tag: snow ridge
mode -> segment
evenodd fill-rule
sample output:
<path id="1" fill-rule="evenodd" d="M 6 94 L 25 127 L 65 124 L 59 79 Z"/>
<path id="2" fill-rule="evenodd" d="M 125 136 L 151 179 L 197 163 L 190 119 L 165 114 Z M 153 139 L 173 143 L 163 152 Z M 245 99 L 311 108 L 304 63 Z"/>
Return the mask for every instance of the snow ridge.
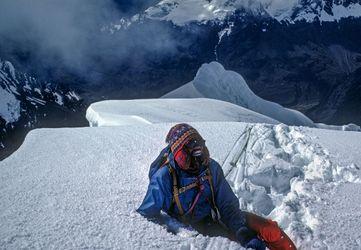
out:
<path id="1" fill-rule="evenodd" d="M 277 124 L 280 122 L 260 114 L 236 105 L 226 102 L 218 100 L 203 98 L 196 98 L 194 99 L 155 99 L 121 100 L 117 101 L 115 100 L 103 101 L 91 104 L 87 110 L 86 117 L 92 127 L 129 125 L 162 123 L 167 122 L 180 122 L 213 121 L 238 121 L 254 123 L 260 123 Z"/>
<path id="2" fill-rule="evenodd" d="M 314 123 L 307 117 L 300 112 L 290 109 L 285 108 L 278 104 L 263 99 L 259 97 L 250 89 L 242 76 L 234 71 L 225 70 L 221 64 L 217 62 L 210 62 L 212 63 L 202 65 L 198 71 L 193 81 L 163 96 L 163 98 L 188 98 L 203 97 L 226 101 L 240 106 L 266 116 L 286 124 L 291 125 L 306 126 L 315 127 Z"/>

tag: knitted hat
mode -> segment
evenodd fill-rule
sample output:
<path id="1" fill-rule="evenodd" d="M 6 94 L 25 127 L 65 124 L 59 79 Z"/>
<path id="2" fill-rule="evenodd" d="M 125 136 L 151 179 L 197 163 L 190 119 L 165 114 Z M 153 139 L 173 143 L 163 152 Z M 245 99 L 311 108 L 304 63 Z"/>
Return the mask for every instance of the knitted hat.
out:
<path id="1" fill-rule="evenodd" d="M 180 150 L 186 143 L 192 139 L 201 137 L 197 130 L 195 129 L 191 126 L 187 124 L 183 123 L 176 125 L 172 127 L 168 133 L 166 139 L 166 143 L 170 144 L 171 150 L 174 154 Z"/>

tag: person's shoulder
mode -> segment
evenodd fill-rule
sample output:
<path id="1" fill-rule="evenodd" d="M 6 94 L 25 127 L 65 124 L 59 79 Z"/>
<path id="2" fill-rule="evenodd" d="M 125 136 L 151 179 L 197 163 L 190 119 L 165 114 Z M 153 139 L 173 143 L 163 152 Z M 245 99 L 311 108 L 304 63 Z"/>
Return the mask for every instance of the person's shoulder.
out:
<path id="1" fill-rule="evenodd" d="M 221 168 L 220 164 L 215 160 L 212 158 L 210 160 L 210 168 Z"/>
<path id="2" fill-rule="evenodd" d="M 157 170 L 157 171 L 152 177 L 150 181 L 150 185 L 154 185 L 158 186 L 165 192 L 171 192 L 171 184 L 172 186 L 171 174 L 167 165 L 165 165 Z"/>
<path id="3" fill-rule="evenodd" d="M 212 174 L 216 174 L 220 171 L 222 171 L 222 168 L 219 163 L 215 160 L 211 158 L 210 161 L 209 168 L 212 173 Z"/>
<path id="4" fill-rule="evenodd" d="M 152 179 L 162 179 L 160 180 L 168 179 L 170 177 L 170 173 L 169 166 L 167 165 L 165 165 L 161 167 L 153 174 Z"/>

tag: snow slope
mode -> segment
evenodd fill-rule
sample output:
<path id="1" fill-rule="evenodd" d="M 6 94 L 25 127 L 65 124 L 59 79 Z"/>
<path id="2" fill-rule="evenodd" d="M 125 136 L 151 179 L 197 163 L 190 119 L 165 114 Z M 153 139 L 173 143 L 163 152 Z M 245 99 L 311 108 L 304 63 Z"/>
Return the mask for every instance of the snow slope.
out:
<path id="1" fill-rule="evenodd" d="M 210 121 L 241 121 L 253 123 L 264 123 L 275 124 L 280 123 L 273 119 L 230 103 L 217 100 L 202 98 L 196 99 L 155 99 L 133 100 L 119 100 L 103 101 L 91 104 L 87 110 L 86 117 L 89 122 L 90 126 L 113 126 L 137 124 L 148 124 L 169 122 Z"/>
<path id="2" fill-rule="evenodd" d="M 221 100 L 236 104 L 245 108 L 272 118 L 286 124 L 291 125 L 315 126 L 311 120 L 298 111 L 285 108 L 280 105 L 263 99 L 254 94 L 241 75 L 233 71 L 228 71 L 224 69 L 222 65 L 217 62 L 210 62 L 212 63 L 202 65 L 198 71 L 193 81 L 163 96 L 163 98 L 188 98 L 203 97 Z"/>
<path id="3" fill-rule="evenodd" d="M 185 227 L 164 215 L 165 224 L 161 225 L 147 220 L 135 212 L 142 200 L 148 184 L 147 176 L 149 165 L 164 145 L 164 138 L 172 124 L 142 124 L 129 126 L 68 129 L 41 129 L 30 132 L 21 148 L 14 154 L 0 163 L 0 249 L 39 248 L 73 249 L 78 248 L 166 249 L 240 249 L 237 244 L 221 237 L 211 238 L 199 235 L 190 228 Z M 222 166 L 227 179 L 239 198 L 242 208 L 255 211 L 277 220 L 295 240 L 301 249 L 320 248 L 357 249 L 361 247 L 359 226 L 360 220 L 359 206 L 361 153 L 361 133 L 333 131 L 277 125 L 213 122 L 193 123 L 205 138 L 211 154 Z M 330 203 L 348 201 L 347 205 Z"/>

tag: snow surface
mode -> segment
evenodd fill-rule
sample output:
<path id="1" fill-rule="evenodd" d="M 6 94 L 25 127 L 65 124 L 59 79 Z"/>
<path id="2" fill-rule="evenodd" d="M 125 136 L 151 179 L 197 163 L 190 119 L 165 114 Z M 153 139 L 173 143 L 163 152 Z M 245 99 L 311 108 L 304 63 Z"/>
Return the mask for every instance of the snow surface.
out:
<path id="1" fill-rule="evenodd" d="M 233 103 L 245 108 L 264 115 L 286 124 L 291 125 L 315 126 L 311 120 L 301 113 L 295 110 L 285 108 L 278 104 L 263 99 L 254 94 L 247 84 L 243 77 L 239 74 L 233 71 L 225 70 L 221 64 L 217 62 L 212 62 L 208 64 L 203 64 L 198 71 L 193 81 L 163 96 L 163 98 L 190 98 L 201 97 L 217 99 Z"/>
<path id="2" fill-rule="evenodd" d="M 113 126 L 139 124 L 148 124 L 169 122 L 224 121 L 241 121 L 253 123 L 263 123 L 276 124 L 280 122 L 239 106 L 226 102 L 217 100 L 202 98 L 197 99 L 161 99 L 127 100 L 114 100 L 98 102 L 90 105 L 86 113 L 86 117 L 89 122 L 90 126 Z"/>
<path id="3" fill-rule="evenodd" d="M 164 249 L 239 249 L 239 245 L 221 237 L 212 238 L 206 237 L 164 215 L 165 224 L 161 225 L 147 220 L 135 212 L 142 200 L 148 184 L 147 176 L 150 162 L 155 158 L 164 144 L 164 139 L 172 124 L 142 124 L 129 126 L 61 129 L 40 129 L 31 131 L 18 151 L 0 163 L 0 249 L 36 248 L 75 249 L 82 248 Z M 361 152 L 361 133 L 323 130 L 282 125 L 253 124 L 225 122 L 192 123 L 205 138 L 213 158 L 221 164 L 227 179 L 238 197 L 242 208 L 260 213 L 276 220 L 296 242 L 301 249 L 357 249 L 361 247 L 359 226 L 361 221 L 359 208 Z"/>

